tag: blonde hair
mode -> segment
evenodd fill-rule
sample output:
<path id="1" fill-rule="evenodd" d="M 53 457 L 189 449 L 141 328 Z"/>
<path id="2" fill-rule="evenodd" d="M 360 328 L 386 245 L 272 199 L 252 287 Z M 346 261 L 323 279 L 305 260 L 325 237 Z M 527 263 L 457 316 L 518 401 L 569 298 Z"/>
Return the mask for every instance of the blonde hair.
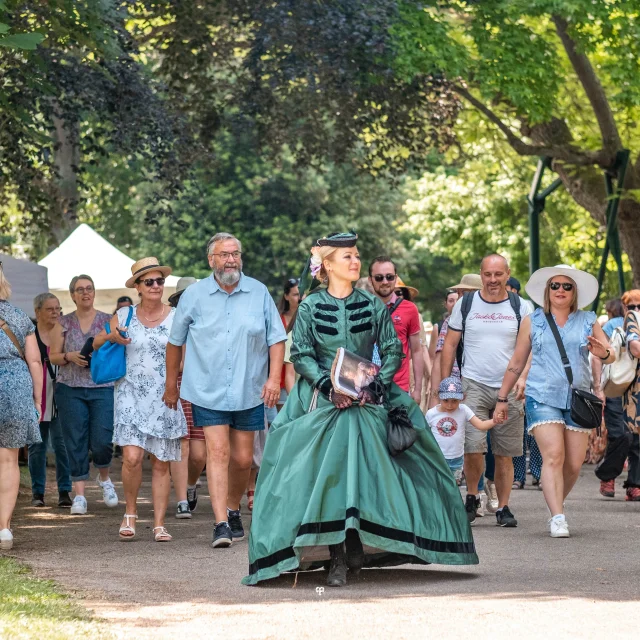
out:
<path id="1" fill-rule="evenodd" d="M 324 266 L 324 260 L 329 260 L 331 255 L 336 252 L 339 247 L 329 246 L 323 246 L 318 248 L 317 254 L 320 258 L 322 262 L 317 278 L 324 283 L 328 282 L 328 274 Z"/>
<path id="2" fill-rule="evenodd" d="M 543 309 L 545 314 L 551 313 L 550 296 L 550 290 L 549 286 L 553 278 L 557 277 L 564 274 L 557 274 L 549 279 L 546 284 L 544 294 L 544 300 Z M 571 305 L 570 308 L 570 313 L 576 312 L 578 309 L 578 288 L 576 282 L 572 279 L 567 276 L 563 276 L 570 280 L 573 284 Z"/>
<path id="3" fill-rule="evenodd" d="M 12 289 L 10 284 L 4 275 L 2 267 L 0 265 L 0 300 L 7 300 L 10 298 Z"/>

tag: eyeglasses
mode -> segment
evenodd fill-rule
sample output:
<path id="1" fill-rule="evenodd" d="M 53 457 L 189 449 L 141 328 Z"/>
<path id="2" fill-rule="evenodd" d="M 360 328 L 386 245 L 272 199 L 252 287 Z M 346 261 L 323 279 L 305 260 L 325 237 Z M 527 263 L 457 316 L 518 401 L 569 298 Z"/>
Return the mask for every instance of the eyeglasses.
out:
<path id="1" fill-rule="evenodd" d="M 561 286 L 564 291 L 568 292 L 572 291 L 574 287 L 574 283 L 566 283 L 552 282 L 548 285 L 551 290 L 556 291 L 560 289 Z"/>
<path id="2" fill-rule="evenodd" d="M 243 253 L 239 251 L 235 251 L 233 252 L 221 252 L 216 254 L 212 254 L 212 255 L 220 257 L 221 259 L 226 261 L 227 260 L 231 257 L 235 260 L 241 259 L 240 258 L 242 254 Z"/>
<path id="3" fill-rule="evenodd" d="M 81 294 L 81 295 L 85 293 L 93 293 L 95 290 L 93 286 L 89 285 L 85 287 L 79 287 L 75 289 L 75 293 Z"/>
<path id="4" fill-rule="evenodd" d="M 163 286 L 165 283 L 165 278 L 163 277 L 159 277 L 155 278 L 150 278 L 136 281 L 139 283 L 143 283 L 146 287 L 152 287 L 155 283 L 159 286 Z"/>
<path id="5" fill-rule="evenodd" d="M 640 304 L 630 304 L 626 305 L 627 309 L 630 310 L 634 311 L 636 310 L 640 310 Z"/>
<path id="6" fill-rule="evenodd" d="M 396 280 L 397 276 L 396 274 L 378 274 L 374 276 L 373 277 L 376 282 L 381 282 L 385 280 L 389 282 Z"/>

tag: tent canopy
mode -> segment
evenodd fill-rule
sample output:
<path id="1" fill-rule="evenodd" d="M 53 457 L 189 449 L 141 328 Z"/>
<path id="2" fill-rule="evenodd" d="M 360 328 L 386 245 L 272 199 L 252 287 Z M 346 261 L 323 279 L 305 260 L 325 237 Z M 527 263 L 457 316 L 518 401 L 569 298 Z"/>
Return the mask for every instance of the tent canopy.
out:
<path id="1" fill-rule="evenodd" d="M 127 295 L 135 301 L 137 297 L 136 290 L 125 288 L 125 282 L 131 275 L 131 270 L 134 260 L 116 248 L 88 225 L 81 224 L 54 250 L 38 263 L 42 266 L 48 268 L 49 288 L 59 297 L 65 314 L 75 309 L 68 292 L 69 283 L 73 277 L 82 274 L 88 274 L 94 281 L 96 292 L 95 306 L 108 312 L 113 312 L 118 297 Z M 166 299 L 174 292 L 179 277 L 171 275 L 166 278 L 164 293 Z"/>
<path id="2" fill-rule="evenodd" d="M 16 258 L 0 253 L 0 260 L 3 264 L 4 273 L 12 288 L 11 303 L 21 309 L 30 317 L 34 317 L 33 299 L 39 294 L 49 291 L 47 280 L 47 269 L 33 262 Z"/>

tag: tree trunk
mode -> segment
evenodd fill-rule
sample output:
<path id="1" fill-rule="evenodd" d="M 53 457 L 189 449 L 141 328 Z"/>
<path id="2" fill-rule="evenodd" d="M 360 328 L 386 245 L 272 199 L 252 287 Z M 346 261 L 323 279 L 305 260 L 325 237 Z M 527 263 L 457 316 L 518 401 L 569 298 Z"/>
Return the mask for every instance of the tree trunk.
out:
<path id="1" fill-rule="evenodd" d="M 54 162 L 58 179 L 57 190 L 59 216 L 52 220 L 51 234 L 57 246 L 67 237 L 69 232 L 77 223 L 78 189 L 78 167 L 80 155 L 79 151 L 77 126 L 64 120 L 58 110 L 54 108 L 53 122 L 54 154 Z"/>
<path id="2" fill-rule="evenodd" d="M 592 166 L 579 168 L 571 167 L 555 162 L 553 168 L 562 180 L 565 187 L 577 204 L 586 209 L 599 224 L 605 227 L 606 223 L 606 217 L 607 197 L 602 170 Z M 618 216 L 618 224 L 621 244 L 628 257 L 633 273 L 633 287 L 640 288 L 640 202 L 627 198 L 620 201 Z M 624 189 L 638 189 L 640 182 L 637 169 L 638 161 L 635 168 L 630 161 L 625 181 Z"/>

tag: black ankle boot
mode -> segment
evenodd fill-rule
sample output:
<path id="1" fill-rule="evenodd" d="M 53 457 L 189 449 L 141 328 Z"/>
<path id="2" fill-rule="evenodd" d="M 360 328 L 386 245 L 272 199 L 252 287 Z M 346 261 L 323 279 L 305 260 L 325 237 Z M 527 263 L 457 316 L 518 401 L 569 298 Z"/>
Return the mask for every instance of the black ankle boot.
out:
<path id="1" fill-rule="evenodd" d="M 349 529 L 346 533 L 346 562 L 350 572 L 357 576 L 364 565 L 364 551 L 358 532 L 354 529 Z"/>
<path id="2" fill-rule="evenodd" d="M 328 586 L 337 587 L 345 586 L 347 581 L 346 576 L 347 572 L 347 568 L 344 544 L 330 545 L 329 548 L 331 557 L 331 561 L 327 583 Z"/>

